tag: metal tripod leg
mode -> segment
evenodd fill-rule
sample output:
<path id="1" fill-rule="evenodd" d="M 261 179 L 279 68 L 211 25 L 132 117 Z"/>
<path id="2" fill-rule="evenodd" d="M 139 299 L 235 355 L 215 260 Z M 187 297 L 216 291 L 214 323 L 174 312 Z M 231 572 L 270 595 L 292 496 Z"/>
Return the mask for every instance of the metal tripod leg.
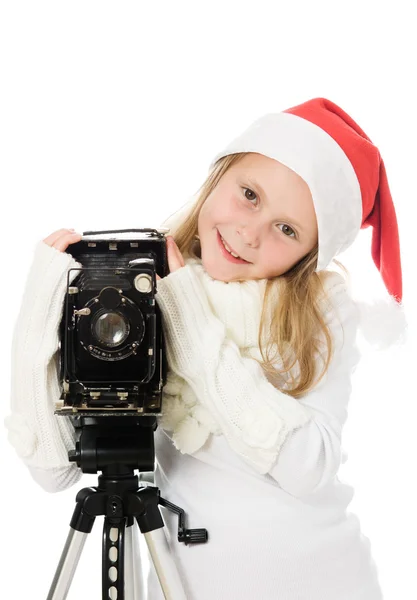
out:
<path id="1" fill-rule="evenodd" d="M 183 585 L 170 551 L 164 528 L 151 531 L 143 534 L 160 584 L 165 598 L 165 600 L 187 600 Z"/>
<path id="2" fill-rule="evenodd" d="M 180 577 L 170 553 L 164 527 L 144 534 L 150 556 L 166 600 L 187 600 Z M 66 598 L 88 534 L 79 532 L 71 527 L 55 574 L 47 600 L 65 600 Z M 135 522 L 131 527 L 127 527 L 125 554 L 125 600 L 143 600 L 143 586 L 136 574 L 142 565 L 136 564 L 135 547 L 138 541 L 133 530 L 139 526 Z"/>
<path id="3" fill-rule="evenodd" d="M 178 571 L 171 555 L 164 527 L 143 534 L 149 551 L 150 557 L 166 600 L 187 600 Z M 77 531 L 71 527 L 51 586 L 47 600 L 66 600 L 88 533 Z M 140 543 L 137 537 L 139 523 L 136 518 L 134 524 L 126 528 L 124 573 L 125 577 L 125 600 L 143 600 L 144 587 L 140 573 L 142 565 L 137 563 L 136 545 Z"/>
<path id="4" fill-rule="evenodd" d="M 143 534 L 150 555 L 151 563 L 154 568 L 160 584 L 164 596 L 166 600 L 187 600 L 181 579 L 171 555 L 164 527 L 147 533 Z M 143 572 L 139 549 L 139 538 L 140 530 L 139 525 L 136 521 L 132 527 L 126 528 L 125 547 L 125 600 L 143 600 L 145 591 L 143 576 Z"/>
<path id="5" fill-rule="evenodd" d="M 89 533 L 79 532 L 71 527 L 61 556 L 47 599 L 48 600 L 65 600 L 67 595 L 87 537 Z"/>

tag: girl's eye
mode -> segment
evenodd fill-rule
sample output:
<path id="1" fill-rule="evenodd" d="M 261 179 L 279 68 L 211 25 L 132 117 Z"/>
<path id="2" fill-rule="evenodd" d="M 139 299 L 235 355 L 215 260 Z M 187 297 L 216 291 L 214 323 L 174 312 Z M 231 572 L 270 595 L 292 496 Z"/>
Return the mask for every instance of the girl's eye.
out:
<path id="1" fill-rule="evenodd" d="M 281 224 L 283 225 L 283 227 L 287 228 L 288 231 L 288 229 L 295 235 L 291 236 L 290 236 L 285 233 L 286 236 L 288 237 L 292 237 L 296 238 L 297 236 L 294 230 L 289 226 L 285 224 Z"/>
<path id="2" fill-rule="evenodd" d="M 255 193 L 249 188 L 243 188 L 246 199 L 247 199 L 251 202 L 254 198 L 256 199 L 257 197 Z M 295 231 L 289 226 L 285 224 L 279 224 L 291 231 L 293 235 L 289 235 L 286 233 L 283 234 L 287 236 L 288 237 L 292 237 L 297 238 L 297 235 Z M 249 192 L 253 196 L 252 198 L 248 198 L 248 195 L 247 197 L 246 192 Z"/>
<path id="3" fill-rule="evenodd" d="M 248 188 L 243 188 L 245 195 L 245 197 L 250 201 L 254 199 L 252 198 L 248 198 L 246 194 L 246 191 L 250 192 L 250 194 L 252 194 L 256 199 L 256 194 L 251 190 Z"/>

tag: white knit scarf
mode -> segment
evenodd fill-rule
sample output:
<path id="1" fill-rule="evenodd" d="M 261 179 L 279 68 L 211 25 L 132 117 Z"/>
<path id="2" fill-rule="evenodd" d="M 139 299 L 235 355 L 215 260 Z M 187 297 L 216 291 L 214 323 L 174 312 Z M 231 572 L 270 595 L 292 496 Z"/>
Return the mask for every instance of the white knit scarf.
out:
<path id="1" fill-rule="evenodd" d="M 199 271 L 199 275 L 202 279 L 213 314 L 217 318 L 225 325 L 227 338 L 235 343 L 245 356 L 262 360 L 258 344 L 258 336 L 263 302 L 267 280 L 249 280 L 242 282 L 224 282 L 212 279 L 203 268 L 201 260 L 192 258 L 184 261 Z M 158 420 L 159 426 L 165 430 L 174 433 L 171 437 L 177 449 L 184 453 L 192 454 L 201 448 L 211 434 L 218 435 L 222 432 L 211 413 L 199 401 L 191 387 L 187 382 L 172 371 L 168 369 L 167 380 L 163 390 L 162 407 L 162 415 Z"/>

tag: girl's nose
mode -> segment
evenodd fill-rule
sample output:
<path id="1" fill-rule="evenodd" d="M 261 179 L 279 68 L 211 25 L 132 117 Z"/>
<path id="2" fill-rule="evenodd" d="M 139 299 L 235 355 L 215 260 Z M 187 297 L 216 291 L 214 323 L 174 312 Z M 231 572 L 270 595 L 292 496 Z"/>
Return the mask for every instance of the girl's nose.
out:
<path id="1" fill-rule="evenodd" d="M 257 229 L 253 227 L 244 226 L 240 226 L 237 230 L 238 235 L 241 237 L 244 244 L 251 247 L 255 247 L 258 245 L 259 237 L 259 233 Z"/>

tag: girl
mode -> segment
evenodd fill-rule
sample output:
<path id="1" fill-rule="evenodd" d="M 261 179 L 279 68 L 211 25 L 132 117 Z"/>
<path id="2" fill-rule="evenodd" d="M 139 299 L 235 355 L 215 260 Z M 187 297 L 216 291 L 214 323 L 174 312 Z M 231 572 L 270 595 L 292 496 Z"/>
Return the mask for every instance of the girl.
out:
<path id="1" fill-rule="evenodd" d="M 155 436 L 157 465 L 154 479 L 164 497 L 185 509 L 191 527 L 207 527 L 209 543 L 188 546 L 177 542 L 177 516 L 163 509 L 169 543 L 190 600 L 244 600 L 255 597 L 265 600 L 380 600 L 382 595 L 368 537 L 363 536 L 358 518 L 347 510 L 355 491 L 337 477 L 339 466 L 344 460 L 341 439 L 352 387 L 351 376 L 360 358 L 356 340 L 360 314 L 344 276 L 328 268 L 336 256 L 352 244 L 360 229 L 373 226 L 372 256 L 392 299 L 400 305 L 403 296 L 397 221 L 381 156 L 366 134 L 340 107 L 325 98 L 316 98 L 281 112 L 260 117 L 212 160 L 208 177 L 197 195 L 166 223 L 174 235 L 168 239 L 169 275 L 158 280 L 156 299 L 162 314 L 169 368 L 162 413 Z M 57 372 L 58 333 L 69 268 L 80 265 L 65 250 L 81 235 L 60 229 L 38 244 L 13 339 L 12 414 L 8 419 L 9 438 L 37 482 L 50 492 L 65 489 L 79 480 L 82 471 L 68 462 L 67 451 L 75 445 L 72 424 L 53 415 L 53 402 L 61 395 Z M 147 598 L 162 599 L 156 575 L 150 568 Z"/>

